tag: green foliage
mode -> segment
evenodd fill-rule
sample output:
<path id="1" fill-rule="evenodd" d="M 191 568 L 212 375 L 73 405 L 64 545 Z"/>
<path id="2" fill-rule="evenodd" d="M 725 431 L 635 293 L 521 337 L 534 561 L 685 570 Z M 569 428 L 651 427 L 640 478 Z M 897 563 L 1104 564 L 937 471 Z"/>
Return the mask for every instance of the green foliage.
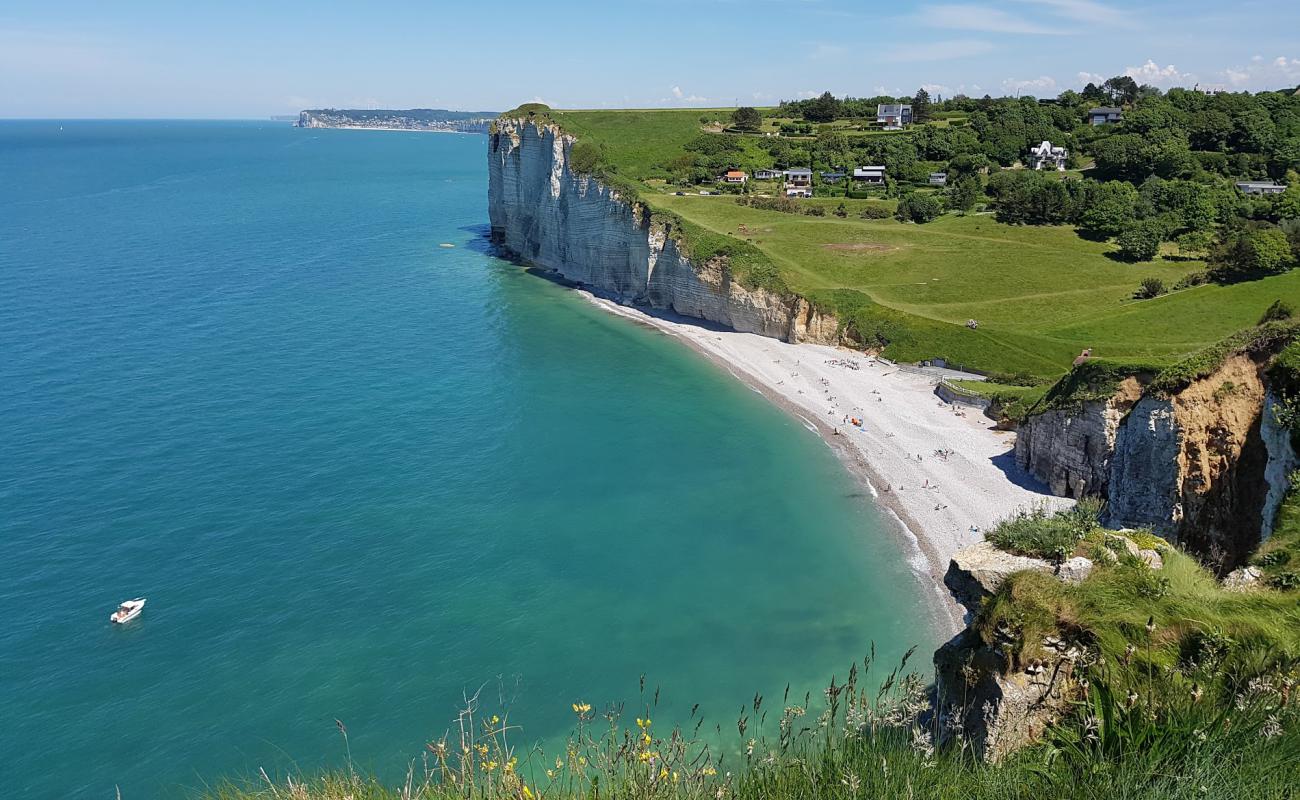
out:
<path id="1" fill-rule="evenodd" d="M 1294 310 L 1291 304 L 1280 299 L 1277 299 L 1268 307 L 1260 318 L 1258 324 L 1261 325 L 1270 322 L 1290 320 L 1294 314 Z"/>
<path id="2" fill-rule="evenodd" d="M 1167 290 L 1163 281 L 1157 277 L 1148 277 L 1143 280 L 1139 288 L 1135 293 L 1135 298 L 1140 299 L 1151 299 L 1167 293 Z"/>
<path id="3" fill-rule="evenodd" d="M 971 175 L 966 175 L 950 181 L 945 194 L 945 201 L 949 210 L 962 211 L 972 210 L 982 194 L 982 187 L 978 178 Z"/>
<path id="4" fill-rule="evenodd" d="M 1152 260 L 1158 255 L 1162 237 L 1162 230 L 1160 226 L 1145 221 L 1141 223 L 1133 224 L 1121 233 L 1116 240 L 1120 257 L 1125 260 L 1135 262 Z"/>
<path id="5" fill-rule="evenodd" d="M 1135 221 L 1138 193 L 1131 184 L 1120 181 L 1109 181 L 1102 183 L 1088 183 L 1086 190 L 1083 209 L 1079 216 L 1079 223 L 1082 228 L 1094 235 L 1102 237 L 1114 237 L 1124 232 Z"/>
<path id="6" fill-rule="evenodd" d="M 907 221 L 919 223 L 926 223 L 938 218 L 942 212 L 942 205 L 934 195 L 911 192 L 902 196 L 899 200 L 895 214 L 896 218 L 902 221 Z"/>
<path id="7" fill-rule="evenodd" d="M 1075 214 L 1076 195 L 1081 189 L 1079 182 L 1059 179 L 1053 174 L 1023 170 L 1000 172 L 992 176 L 988 182 L 987 191 L 995 201 L 998 221 L 1010 224 L 1063 224 L 1072 220 Z"/>
<path id="8" fill-rule="evenodd" d="M 894 215 L 891 209 L 884 205 L 880 204 L 869 204 L 863 206 L 860 210 L 858 215 L 861 219 L 868 220 L 877 220 L 888 219 Z"/>
<path id="9" fill-rule="evenodd" d="M 762 123 L 762 115 L 753 107 L 744 106 L 736 109 L 732 114 L 731 119 L 733 124 L 737 129 L 745 131 L 755 131 L 759 129 Z"/>
<path id="10" fill-rule="evenodd" d="M 1255 278 L 1283 272 L 1295 265 L 1290 243 L 1285 234 L 1278 228 L 1268 227 L 1244 230 L 1230 235 L 1212 250 L 1210 260 L 1210 275 L 1213 280 L 1224 283 Z"/>
<path id="11" fill-rule="evenodd" d="M 1171 394 L 1178 392 L 1194 381 L 1207 377 L 1221 366 L 1228 357 L 1238 353 L 1262 356 L 1293 352 L 1290 347 L 1300 333 L 1300 323 L 1287 321 L 1269 323 L 1240 331 L 1159 372 L 1148 386 L 1151 390 Z"/>
<path id="12" fill-rule="evenodd" d="M 1050 514 L 1044 507 L 1020 512 L 999 522 L 994 529 L 986 534 L 986 539 L 1000 549 L 1020 555 L 1062 561 L 1071 555 L 1084 535 L 1099 528 L 1100 503 L 1085 498 L 1071 509 Z"/>
<path id="13" fill-rule="evenodd" d="M 569 156 L 569 165 L 571 169 L 580 174 L 591 175 L 596 173 L 600 166 L 603 156 L 602 148 L 598 143 L 588 140 L 578 140 L 570 147 Z"/>

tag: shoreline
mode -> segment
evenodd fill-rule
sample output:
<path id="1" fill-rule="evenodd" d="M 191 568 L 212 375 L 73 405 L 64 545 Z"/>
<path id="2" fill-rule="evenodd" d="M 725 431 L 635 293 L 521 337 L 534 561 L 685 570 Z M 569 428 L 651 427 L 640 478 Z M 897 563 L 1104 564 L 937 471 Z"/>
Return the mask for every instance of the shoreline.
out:
<path id="1" fill-rule="evenodd" d="M 580 286 L 577 293 L 601 309 L 674 337 L 719 366 L 819 436 L 871 496 L 876 507 L 889 516 L 914 574 L 932 599 L 927 616 L 941 635 L 950 637 L 965 627 L 965 615 L 942 581 L 950 559 L 960 547 L 982 540 L 983 532 L 1017 509 L 1043 505 L 1054 508 L 1070 506 L 1017 467 L 1011 454 L 1016 434 L 992 429 L 992 422 L 975 410 L 948 405 L 933 394 L 934 380 L 844 347 L 790 343 L 756 334 L 742 333 L 667 312 L 623 305 Z M 861 427 L 843 423 L 845 415 L 863 420 Z"/>

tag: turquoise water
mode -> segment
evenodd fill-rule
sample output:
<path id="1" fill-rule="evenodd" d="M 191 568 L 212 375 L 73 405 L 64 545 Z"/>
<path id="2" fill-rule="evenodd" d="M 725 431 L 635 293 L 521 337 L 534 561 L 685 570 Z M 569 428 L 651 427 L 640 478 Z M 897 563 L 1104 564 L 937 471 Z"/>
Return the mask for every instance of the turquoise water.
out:
<path id="1" fill-rule="evenodd" d="M 10 797 L 111 797 L 115 783 L 126 800 L 172 795 L 220 776 L 339 766 L 344 758 L 334 719 L 346 722 L 355 760 L 391 776 L 448 727 L 464 690 L 507 699 L 525 739 L 552 740 L 568 731 L 571 701 L 636 700 L 640 674 L 663 691 L 659 719 L 684 719 L 692 703 L 726 727 L 754 691 L 817 689 L 875 642 L 884 659 L 933 640 L 918 609 L 924 596 L 888 526 L 815 436 L 672 339 L 601 313 L 576 295 L 492 256 L 484 240 L 486 178 L 482 137 L 299 129 L 251 123 L 11 122 L 0 124 L 0 597 L 8 613 L 0 634 L 0 787 Z M 144 616 L 123 628 L 106 621 L 119 600 L 148 596 Z"/>

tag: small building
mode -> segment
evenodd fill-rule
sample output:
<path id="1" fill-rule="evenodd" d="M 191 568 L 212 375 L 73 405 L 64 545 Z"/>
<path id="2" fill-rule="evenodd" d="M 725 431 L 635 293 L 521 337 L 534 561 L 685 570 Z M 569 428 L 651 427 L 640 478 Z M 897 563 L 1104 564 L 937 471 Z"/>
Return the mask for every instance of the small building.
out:
<path id="1" fill-rule="evenodd" d="M 863 166 L 854 168 L 852 178 L 854 182 L 870 185 L 884 185 L 886 177 L 886 168 L 883 166 Z"/>
<path id="2" fill-rule="evenodd" d="M 812 197 L 813 193 L 812 186 L 812 169 L 789 169 L 782 172 L 785 178 L 785 196 L 790 197 Z"/>
<path id="3" fill-rule="evenodd" d="M 1091 125 L 1098 126 L 1118 123 L 1122 121 L 1122 109 L 1115 107 L 1099 107 L 1090 109 L 1088 118 Z"/>
<path id="4" fill-rule="evenodd" d="M 1253 181 L 1242 181 L 1235 184 L 1236 188 L 1244 194 L 1253 195 L 1265 195 L 1280 194 L 1286 190 L 1287 185 L 1273 182 Z"/>
<path id="5" fill-rule="evenodd" d="M 944 172 L 935 172 L 929 174 L 929 184 L 932 186 L 945 187 L 947 182 L 947 174 Z"/>
<path id="6" fill-rule="evenodd" d="M 912 123 L 912 106 L 908 104 L 878 104 L 876 121 L 887 130 L 900 130 Z"/>
<path id="7" fill-rule="evenodd" d="M 1066 148 L 1052 145 L 1050 141 L 1045 140 L 1030 150 L 1028 160 L 1033 169 L 1038 170 L 1046 168 L 1053 168 L 1059 171 L 1064 171 L 1068 156 L 1068 152 Z"/>
<path id="8" fill-rule="evenodd" d="M 760 169 L 755 171 L 754 178 L 757 180 L 776 180 L 782 176 L 782 171 L 774 169 Z"/>
<path id="9" fill-rule="evenodd" d="M 843 180 L 846 176 L 846 172 L 835 170 L 833 171 L 824 171 L 819 174 L 823 182 L 829 184 L 836 184 Z"/>
<path id="10" fill-rule="evenodd" d="M 728 184 L 744 184 L 748 179 L 748 174 L 740 170 L 729 170 L 724 175 L 719 178 L 719 181 Z"/>

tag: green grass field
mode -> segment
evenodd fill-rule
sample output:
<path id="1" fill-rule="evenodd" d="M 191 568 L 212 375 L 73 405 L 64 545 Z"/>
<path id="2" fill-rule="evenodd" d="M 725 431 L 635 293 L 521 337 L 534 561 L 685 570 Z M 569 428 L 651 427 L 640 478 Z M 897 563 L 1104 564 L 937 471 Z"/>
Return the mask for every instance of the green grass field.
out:
<path id="1" fill-rule="evenodd" d="M 987 214 L 947 215 L 928 225 L 858 219 L 858 211 L 872 200 L 846 200 L 847 219 L 829 214 L 842 201 L 833 197 L 803 202 L 828 208 L 825 218 L 795 215 L 740 206 L 730 197 L 672 196 L 673 186 L 648 185 L 641 198 L 657 211 L 672 213 L 712 233 L 752 243 L 774 263 L 787 287 L 833 309 L 862 328 L 872 327 L 890 342 L 884 354 L 906 361 L 942 357 L 956 364 L 999 373 L 1020 373 L 1047 379 L 1061 375 L 1081 349 L 1091 347 L 1095 356 L 1161 365 L 1171 363 L 1256 321 L 1267 306 L 1278 298 L 1300 306 L 1300 273 L 1291 273 L 1231 286 L 1205 285 L 1140 302 L 1131 296 L 1145 277 L 1159 277 L 1169 286 L 1205 265 L 1197 261 L 1160 259 L 1151 263 L 1127 264 L 1107 256 L 1113 245 L 1086 240 L 1069 227 L 1003 225 Z M 640 181 L 663 177 L 662 165 L 683 151 L 681 146 L 704 131 L 701 118 L 727 119 L 730 108 L 615 111 L 556 111 L 551 114 L 567 131 L 602 144 L 606 160 L 620 177 Z M 976 331 L 965 327 L 970 318 L 979 322 Z M 743 137 L 756 149 L 755 137 Z"/>

